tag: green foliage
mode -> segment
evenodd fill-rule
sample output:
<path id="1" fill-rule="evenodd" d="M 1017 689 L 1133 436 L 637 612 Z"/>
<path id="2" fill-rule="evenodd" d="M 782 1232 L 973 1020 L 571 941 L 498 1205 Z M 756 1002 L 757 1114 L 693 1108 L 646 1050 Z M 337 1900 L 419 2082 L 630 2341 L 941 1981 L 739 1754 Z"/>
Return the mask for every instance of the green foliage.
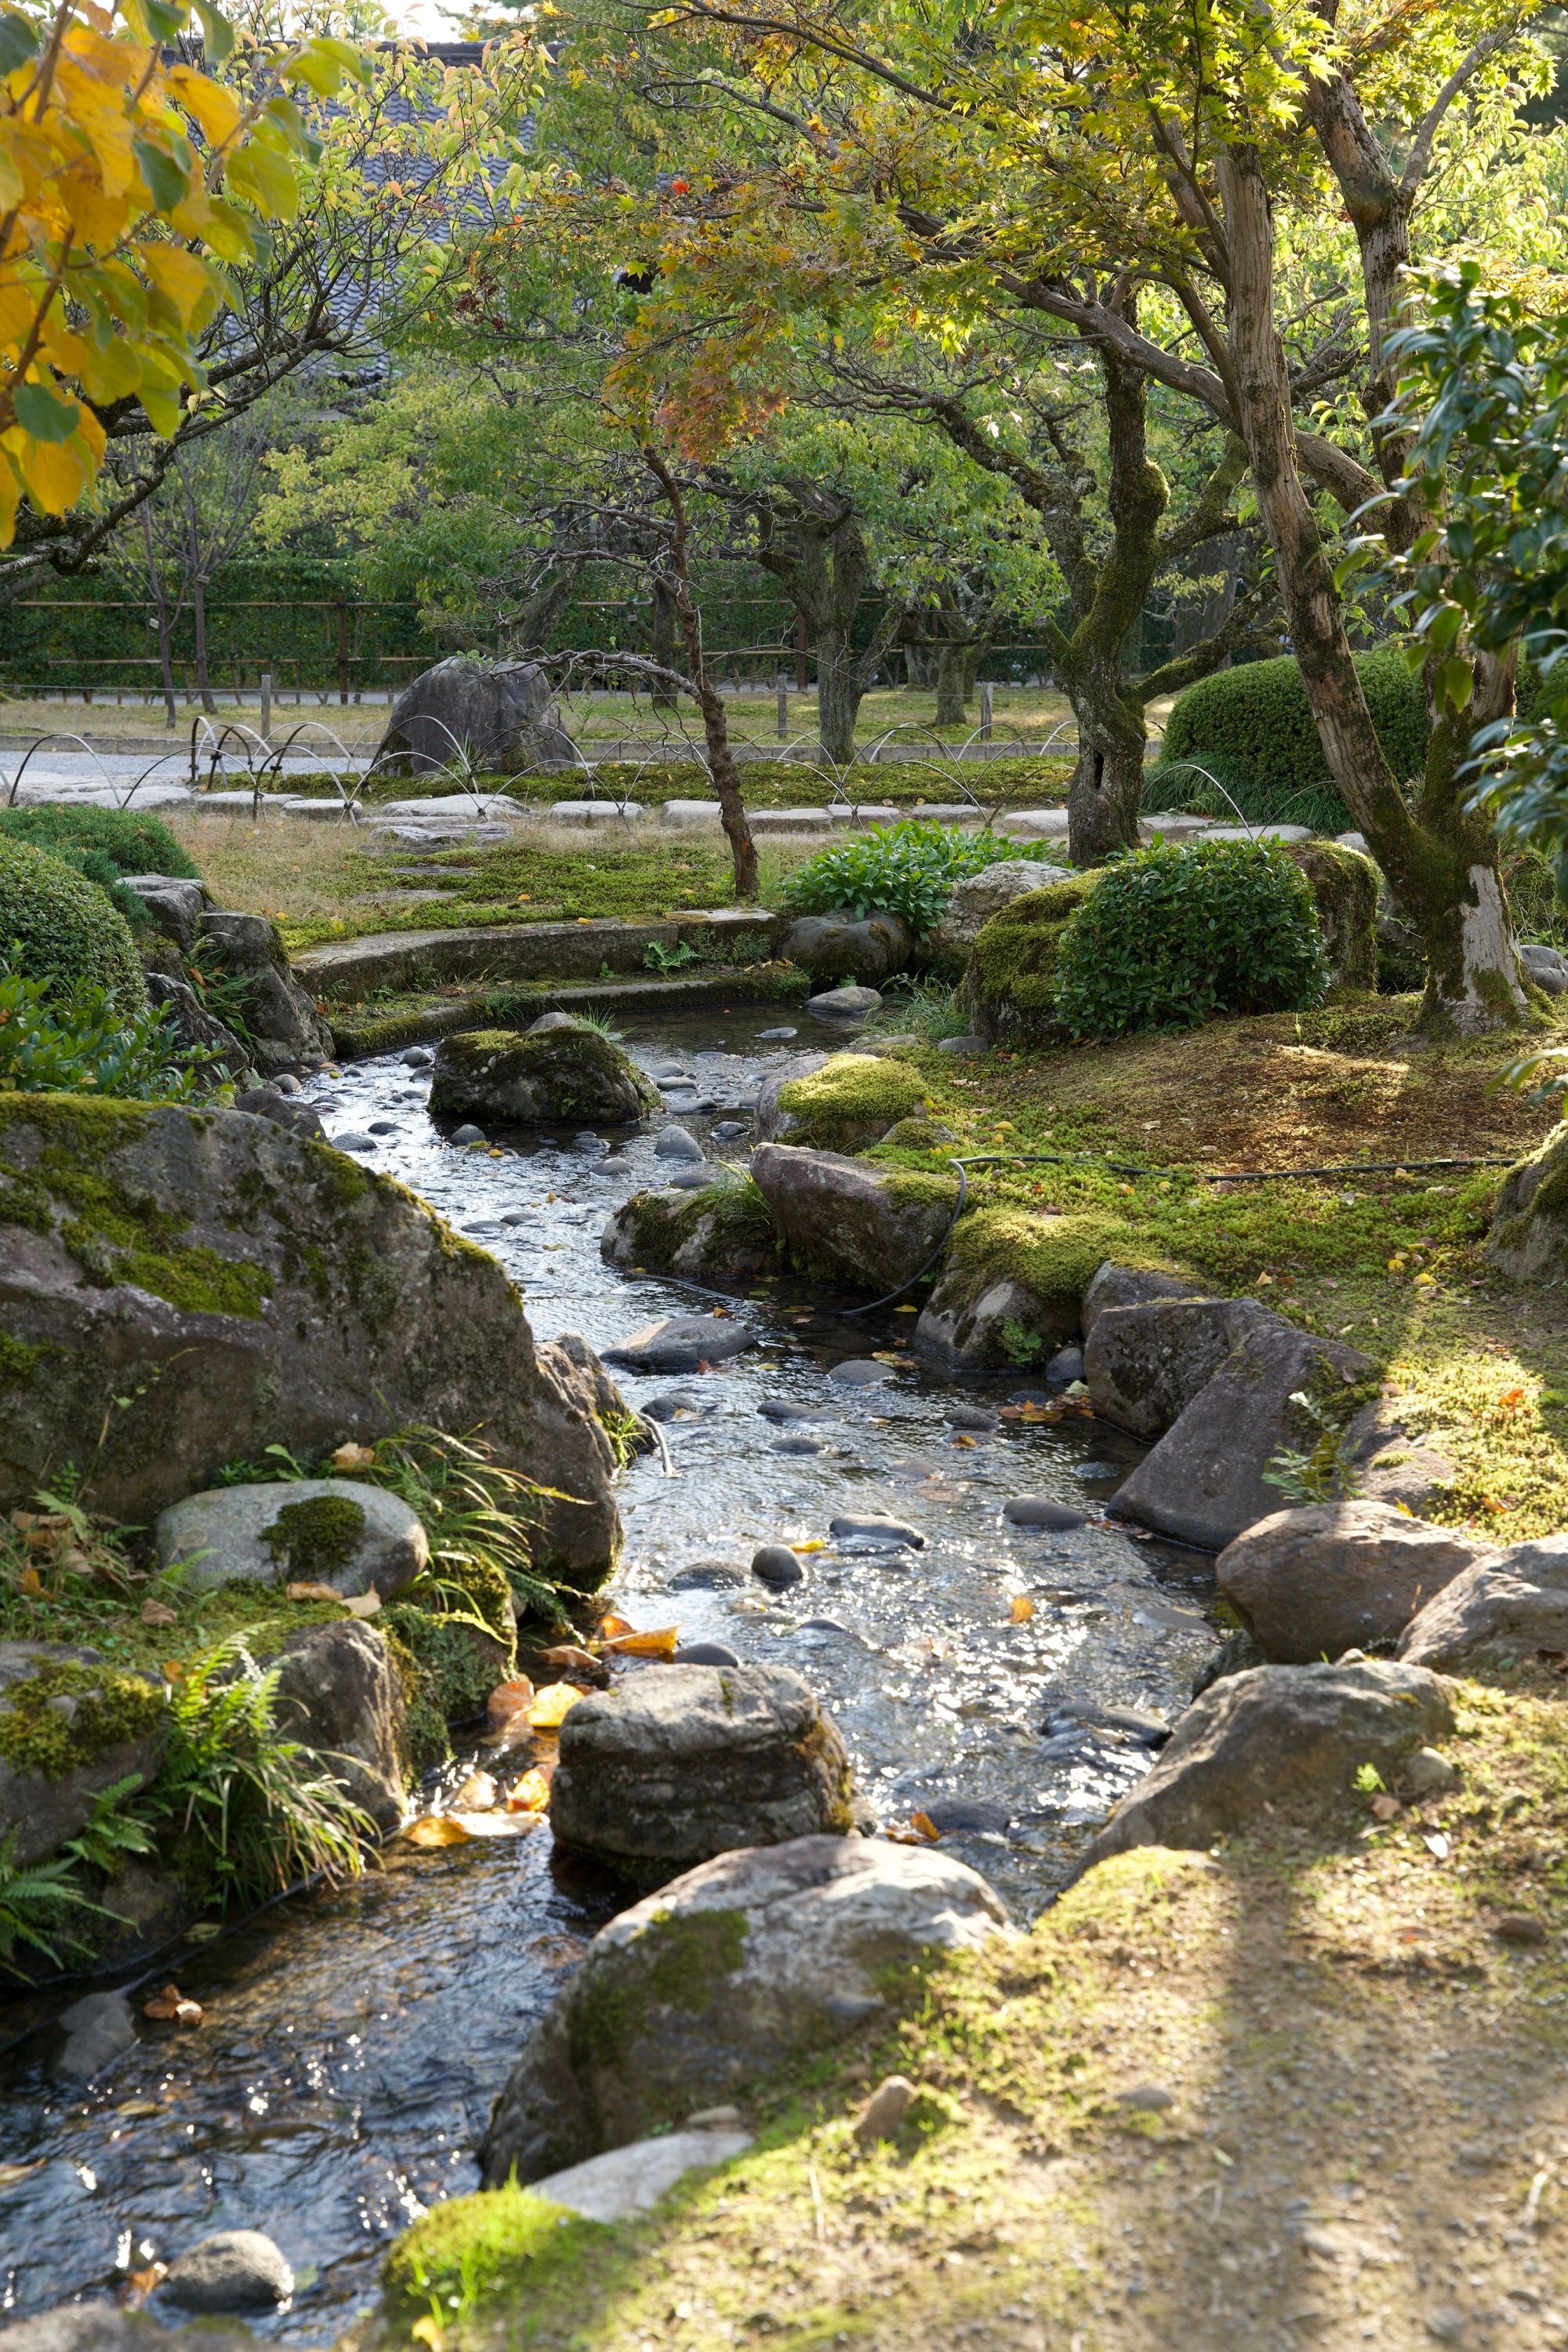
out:
<path id="1" fill-rule="evenodd" d="M 954 826 L 911 818 L 879 826 L 831 845 L 796 868 L 778 891 L 779 905 L 795 914 L 825 913 L 847 906 L 859 918 L 878 910 L 900 914 L 919 938 L 931 930 L 941 918 L 954 883 L 1002 859 L 1047 857 L 1044 845 L 1023 846 L 986 832 L 973 836 Z"/>
<path id="2" fill-rule="evenodd" d="M 1247 762 L 1229 752 L 1199 751 L 1178 761 L 1168 755 L 1145 779 L 1142 803 L 1146 816 L 1178 810 L 1209 815 L 1226 823 L 1302 824 L 1331 835 L 1350 829 L 1350 819 L 1339 794 L 1328 782 L 1304 787 L 1262 781 Z"/>
<path id="3" fill-rule="evenodd" d="M 37 1953 L 56 1967 L 86 1950 L 87 1940 L 73 1931 L 68 1914 L 111 1916 L 83 1895 L 74 1882 L 77 1858 L 65 1854 L 26 1867 L 17 1867 L 13 1859 L 16 1834 L 14 1830 L 0 1841 L 0 1968 L 16 1975 L 15 1958 L 19 1948 Z"/>
<path id="4" fill-rule="evenodd" d="M 1176 699 L 1163 741 L 1163 764 L 1198 759 L 1234 792 L 1238 774 L 1262 796 L 1257 806 L 1274 821 L 1320 823 L 1321 818 L 1287 813 L 1293 795 L 1313 793 L 1332 814 L 1323 829 L 1347 830 L 1351 821 L 1328 778 L 1326 764 L 1296 659 L 1288 656 L 1215 672 L 1184 690 Z M 1387 646 L 1353 657 L 1374 727 L 1397 779 L 1405 781 L 1420 775 L 1426 753 L 1426 714 L 1422 690 L 1398 650 Z M 1243 802 L 1249 822 L 1260 821 Z"/>
<path id="5" fill-rule="evenodd" d="M 181 1048 L 161 1013 L 143 1004 L 123 1011 L 114 995 L 99 985 L 79 982 L 62 993 L 46 979 L 26 977 L 0 964 L 0 1090 L 98 1094 L 139 1100 L 186 1101 L 195 1090 L 202 1055 Z"/>
<path id="6" fill-rule="evenodd" d="M 128 1013 L 146 1003 L 142 973 L 130 929 L 103 890 L 52 854 L 24 842 L 0 838 L 0 953 L 9 948 L 11 968 L 46 982 L 54 996 L 86 984 L 112 992 Z"/>
<path id="7" fill-rule="evenodd" d="M 202 1872 L 218 1894 L 247 1908 L 319 1872 L 334 1878 L 355 1874 L 361 1866 L 361 1843 L 374 1826 L 341 1787 L 322 1756 L 280 1732 L 274 1716 L 279 1668 L 260 1669 L 243 1636 L 236 1636 L 195 1661 L 170 1688 L 170 1739 L 142 1815 L 161 1836 L 194 1840 Z"/>
<path id="8" fill-rule="evenodd" d="M 138 810 L 47 803 L 0 809 L 0 835 L 13 837 L 47 850 L 71 863 L 86 860 L 79 868 L 100 884 L 127 875 L 157 874 L 181 878 L 201 879 L 198 867 L 166 824 L 154 816 Z"/>
<path id="9" fill-rule="evenodd" d="M 658 941 L 649 941 L 645 949 L 643 961 L 646 969 L 666 975 L 698 959 L 696 948 L 687 942 L 679 942 L 673 947 L 668 947 Z"/>
<path id="10" fill-rule="evenodd" d="M 1268 844 L 1199 841 L 1178 849 L 1160 846 L 1118 860 L 1102 872 L 1063 932 L 1056 961 L 1055 1012 L 1074 1036 L 1110 1036 L 1135 1030 L 1184 1028 L 1225 1013 L 1301 1009 L 1321 1003 L 1328 987 L 1328 969 L 1310 892 L 1303 876 L 1278 847 Z"/>
<path id="11" fill-rule="evenodd" d="M 114 1783 L 96 1797 L 89 1819 L 75 1837 L 68 1841 L 62 1852 L 83 1867 L 110 1876 L 127 1857 L 142 1856 L 153 1851 L 153 1840 L 144 1823 L 127 1807 L 127 1801 L 142 1787 L 140 1779 L 132 1774 Z"/>
<path id="12" fill-rule="evenodd" d="M 1354 1498 L 1360 1489 L 1360 1479 L 1342 1430 L 1306 1391 L 1292 1391 L 1289 1401 L 1313 1423 L 1320 1433 L 1309 1449 L 1282 1448 L 1277 1451 L 1260 1475 L 1263 1481 L 1279 1490 L 1291 1507 Z"/>

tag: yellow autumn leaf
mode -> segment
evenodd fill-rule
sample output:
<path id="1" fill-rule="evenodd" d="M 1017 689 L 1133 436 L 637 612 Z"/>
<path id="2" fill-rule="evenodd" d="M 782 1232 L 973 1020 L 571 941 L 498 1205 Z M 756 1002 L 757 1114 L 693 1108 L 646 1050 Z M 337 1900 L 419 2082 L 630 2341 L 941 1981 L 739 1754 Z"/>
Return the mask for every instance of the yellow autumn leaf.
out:
<path id="1" fill-rule="evenodd" d="M 87 482 L 83 468 L 70 444 L 27 440 L 18 455 L 19 467 L 29 499 L 47 514 L 60 515 L 81 495 Z"/>
<path id="2" fill-rule="evenodd" d="M 637 1656 L 669 1657 L 679 1643 L 679 1628 L 669 1627 L 618 1634 L 602 1642 L 601 1647 L 604 1652 Z"/>
<path id="3" fill-rule="evenodd" d="M 172 244 L 142 243 L 138 247 L 139 257 L 150 278 L 174 305 L 183 325 L 189 327 L 198 306 L 214 292 L 214 281 L 206 267 L 194 255 Z"/>
<path id="4" fill-rule="evenodd" d="M 582 1694 L 570 1684 L 560 1683 L 545 1685 L 539 1691 L 530 1710 L 528 1717 L 531 1727 L 536 1729 L 547 1729 L 558 1727 L 571 1708 L 577 1703 Z"/>
<path id="5" fill-rule="evenodd" d="M 1012 1599 L 1009 1611 L 1010 1622 L 1016 1623 L 1028 1622 L 1036 1613 L 1035 1605 L 1031 1598 L 1025 1594 L 1016 1594 Z"/>
<path id="6" fill-rule="evenodd" d="M 408 1824 L 403 1834 L 409 1843 L 419 1847 L 435 1848 L 470 1842 L 472 1833 L 464 1824 L 448 1814 L 426 1813 Z"/>
<path id="7" fill-rule="evenodd" d="M 505 1808 L 510 1811 L 541 1812 L 548 1807 L 550 1792 L 549 1778 L 539 1768 L 533 1767 L 521 1775 L 506 1794 Z"/>
<path id="8" fill-rule="evenodd" d="M 232 138 L 241 123 L 240 111 L 235 100 L 225 89 L 187 66 L 177 64 L 169 68 L 165 79 L 178 103 L 194 118 L 212 148 L 221 147 Z"/>

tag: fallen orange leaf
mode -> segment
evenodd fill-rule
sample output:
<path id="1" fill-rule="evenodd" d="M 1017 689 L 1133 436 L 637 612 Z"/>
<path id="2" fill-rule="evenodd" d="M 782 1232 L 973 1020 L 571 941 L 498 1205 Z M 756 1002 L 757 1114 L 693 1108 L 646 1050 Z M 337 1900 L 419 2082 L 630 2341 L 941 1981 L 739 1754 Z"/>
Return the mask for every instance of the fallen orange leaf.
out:
<path id="1" fill-rule="evenodd" d="M 331 1460 L 334 1469 L 346 1470 L 365 1467 L 374 1464 L 375 1457 L 374 1449 L 351 1441 L 341 1445 L 331 1454 Z"/>
<path id="2" fill-rule="evenodd" d="M 935 1842 L 940 1838 L 941 1832 L 929 1815 L 922 1811 L 915 1811 L 910 1817 L 910 1826 L 928 1841 Z"/>
<path id="3" fill-rule="evenodd" d="M 634 1631 L 630 1622 L 610 1612 L 601 1620 L 598 1630 L 601 1635 L 612 1637 L 621 1635 Z"/>
<path id="4" fill-rule="evenodd" d="M 1017 1594 L 1013 1597 L 1010 1605 L 1010 1621 L 1015 1623 L 1027 1622 L 1036 1614 L 1035 1604 L 1028 1595 Z"/>
<path id="5" fill-rule="evenodd" d="M 37 1569 L 29 1563 L 24 1566 L 19 1574 L 18 1584 L 21 1591 L 31 1598 L 40 1596 L 43 1591 L 42 1582 Z"/>
<path id="6" fill-rule="evenodd" d="M 404 1833 L 409 1843 L 420 1847 L 434 1848 L 470 1842 L 471 1832 L 460 1822 L 448 1814 L 426 1813 L 409 1823 Z"/>
<path id="7" fill-rule="evenodd" d="M 539 1767 L 533 1767 L 524 1773 L 507 1793 L 505 1802 L 507 1811 L 538 1812 L 543 1811 L 549 1803 L 550 1783 L 548 1776 Z"/>
<path id="8" fill-rule="evenodd" d="M 583 1695 L 573 1685 L 565 1682 L 544 1686 L 538 1694 L 529 1712 L 529 1723 L 536 1729 L 555 1728 Z"/>
<path id="9" fill-rule="evenodd" d="M 162 1670 L 164 1679 L 171 1683 L 176 1682 L 182 1678 L 184 1671 L 182 1664 L 177 1661 L 164 1661 Z"/>
<path id="10" fill-rule="evenodd" d="M 669 1627 L 625 1633 L 614 1636 L 601 1643 L 602 1650 L 608 1654 L 654 1657 L 668 1657 L 672 1655 L 679 1642 L 679 1627 Z"/>
<path id="11" fill-rule="evenodd" d="M 487 1713 L 491 1725 L 496 1727 L 507 1722 L 517 1714 L 525 1713 L 531 1706 L 535 1696 L 534 1685 L 527 1676 L 520 1676 L 496 1686 L 490 1691 L 487 1702 Z"/>

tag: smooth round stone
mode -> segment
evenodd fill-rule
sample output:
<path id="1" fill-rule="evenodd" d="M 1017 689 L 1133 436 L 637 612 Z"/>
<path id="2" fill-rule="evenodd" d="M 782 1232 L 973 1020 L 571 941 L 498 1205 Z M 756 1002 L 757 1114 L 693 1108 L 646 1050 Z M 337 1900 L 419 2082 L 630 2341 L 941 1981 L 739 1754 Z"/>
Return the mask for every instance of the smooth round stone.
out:
<path id="1" fill-rule="evenodd" d="M 273 2307 L 291 2298 L 294 2284 L 291 2267 L 279 2247 L 264 2233 L 244 2229 L 217 2231 L 202 2239 L 174 2262 L 161 2287 L 164 2299 L 187 2310 L 214 2313 Z"/>
<path id="2" fill-rule="evenodd" d="M 746 1580 L 743 1571 L 731 1563 L 717 1561 L 698 1561 L 690 1564 L 669 1580 L 668 1589 L 672 1592 L 734 1588 L 744 1584 Z"/>
<path id="3" fill-rule="evenodd" d="M 526 1034 L 551 1034 L 558 1031 L 574 1028 L 578 1025 L 571 1014 L 563 1011 L 555 1010 L 543 1013 L 529 1025 Z"/>
<path id="4" fill-rule="evenodd" d="M 957 1405 L 947 1412 L 945 1418 L 949 1425 L 961 1431 L 979 1433 L 994 1433 L 999 1425 L 998 1414 L 982 1408 L 966 1405 Z"/>
<path id="5" fill-rule="evenodd" d="M 839 1622 L 827 1617 L 813 1617 L 801 1622 L 795 1630 L 799 1633 L 847 1634 L 849 1629 Z"/>
<path id="6" fill-rule="evenodd" d="M 465 1123 L 458 1128 L 453 1133 L 450 1139 L 454 1145 L 465 1146 L 486 1143 L 487 1139 L 484 1130 L 471 1123 Z"/>
<path id="7" fill-rule="evenodd" d="M 1083 1513 L 1048 1498 L 1037 1496 L 1009 1498 L 1003 1506 L 1003 1517 L 1015 1526 L 1038 1530 L 1063 1531 L 1083 1527 L 1088 1523 Z"/>
<path id="8" fill-rule="evenodd" d="M 784 1589 L 803 1580 L 804 1572 L 798 1559 L 789 1548 L 780 1545 L 765 1545 L 756 1549 L 751 1564 L 752 1575 L 775 1589 Z"/>
<path id="9" fill-rule="evenodd" d="M 377 1147 L 375 1139 L 367 1133 L 350 1132 L 328 1139 L 337 1150 L 347 1151 L 374 1151 Z"/>
<path id="10" fill-rule="evenodd" d="M 705 1164 L 679 1167 L 664 1180 L 666 1189 L 696 1190 L 721 1181 L 721 1171 Z"/>
<path id="11" fill-rule="evenodd" d="M 298 1095 L 301 1090 L 301 1083 L 298 1076 L 289 1072 L 284 1072 L 273 1079 L 272 1084 L 279 1093 L 285 1096 Z"/>
<path id="12" fill-rule="evenodd" d="M 423 1069 L 432 1066 L 435 1058 L 432 1049 L 423 1045 L 415 1045 L 403 1052 L 399 1057 L 402 1066 L 411 1069 Z"/>
<path id="13" fill-rule="evenodd" d="M 464 1234 L 471 1236 L 488 1236 L 497 1234 L 502 1228 L 498 1221 L 480 1219 L 465 1224 L 459 1229 Z"/>
<path id="14" fill-rule="evenodd" d="M 684 1092 L 696 1090 L 696 1080 L 689 1074 L 655 1075 L 655 1087 L 661 1092 Z"/>
<path id="15" fill-rule="evenodd" d="M 1066 1386 L 1083 1378 L 1084 1362 L 1082 1349 L 1075 1345 L 1063 1349 L 1051 1357 L 1046 1367 L 1046 1379 L 1051 1387 Z"/>
<path id="16" fill-rule="evenodd" d="M 789 1040 L 794 1038 L 799 1034 L 795 1027 L 782 1026 L 770 1028 L 758 1033 L 759 1042 L 770 1042 L 779 1040 Z"/>
<path id="17" fill-rule="evenodd" d="M 731 1140 L 744 1134 L 746 1130 L 744 1122 L 732 1119 L 727 1119 L 716 1123 L 713 1131 L 715 1139 L 721 1140 Z"/>
<path id="18" fill-rule="evenodd" d="M 664 1079 L 684 1078 L 687 1066 L 679 1060 L 665 1059 L 647 1065 L 648 1072 L 657 1083 Z"/>
<path id="19" fill-rule="evenodd" d="M 608 1152 L 609 1147 L 603 1138 L 592 1132 L 581 1131 L 573 1138 L 573 1150 L 586 1156 L 601 1156 Z"/>
<path id="20" fill-rule="evenodd" d="M 775 1454 L 795 1456 L 814 1455 L 826 1450 L 825 1441 L 803 1433 L 775 1440 L 772 1448 Z"/>
<path id="21" fill-rule="evenodd" d="M 957 1798 L 938 1798 L 926 1801 L 921 1808 L 936 1829 L 944 1834 L 969 1832 L 992 1833 L 1005 1832 L 1011 1819 L 1009 1809 L 1005 1805 L 985 1801 Z"/>
<path id="22" fill-rule="evenodd" d="M 937 1040 L 938 1049 L 950 1055 L 967 1055 L 983 1053 L 989 1050 L 988 1040 L 976 1034 L 969 1034 Z"/>
<path id="23" fill-rule="evenodd" d="M 832 1368 L 829 1376 L 833 1381 L 846 1386 L 868 1387 L 886 1382 L 890 1375 L 890 1368 L 869 1359 L 853 1359 L 845 1360 Z"/>
<path id="24" fill-rule="evenodd" d="M 509 1228 L 516 1228 L 528 1223 L 534 1213 L 530 1211 L 514 1210 L 503 1213 L 500 1220 L 500 1224 Z"/>
<path id="25" fill-rule="evenodd" d="M 830 1418 L 831 1408 L 825 1405 L 808 1405 L 784 1399 L 766 1399 L 757 1408 L 760 1414 L 776 1423 Z"/>
<path id="26" fill-rule="evenodd" d="M 805 1007 L 807 1013 L 816 1018 L 832 1023 L 859 1023 L 879 1010 L 882 1003 L 881 993 L 878 989 L 846 986 L 811 997 Z"/>
<path id="27" fill-rule="evenodd" d="M 681 1412 L 710 1413 L 717 1409 L 714 1404 L 700 1400 L 689 1392 L 672 1392 L 661 1394 L 647 1401 L 638 1409 L 646 1417 L 662 1423 L 674 1422 Z"/>
<path id="28" fill-rule="evenodd" d="M 654 1149 L 657 1157 L 691 1162 L 700 1161 L 703 1157 L 702 1148 L 686 1129 L 677 1125 L 670 1125 L 662 1129 L 656 1139 Z"/>
<path id="29" fill-rule="evenodd" d="M 841 1516 L 829 1520 L 829 1533 L 838 1543 L 855 1542 L 889 1549 L 923 1549 L 927 1539 L 921 1532 L 908 1523 L 887 1517 Z"/>
<path id="30" fill-rule="evenodd" d="M 717 1642 L 700 1641 L 678 1648 L 673 1654 L 673 1663 L 723 1667 L 738 1666 L 741 1663 L 738 1654 L 727 1645 Z"/>
<path id="31" fill-rule="evenodd" d="M 371 1122 L 368 1131 L 371 1135 L 379 1137 L 396 1133 L 398 1129 L 397 1122 L 388 1119 L 381 1119 Z"/>

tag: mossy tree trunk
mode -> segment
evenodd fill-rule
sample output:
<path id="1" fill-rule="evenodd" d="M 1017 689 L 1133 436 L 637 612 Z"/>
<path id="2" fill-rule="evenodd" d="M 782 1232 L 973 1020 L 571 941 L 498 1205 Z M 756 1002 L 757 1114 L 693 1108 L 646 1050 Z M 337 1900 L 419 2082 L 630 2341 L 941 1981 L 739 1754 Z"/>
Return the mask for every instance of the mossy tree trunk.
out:
<path id="1" fill-rule="evenodd" d="M 900 615 L 889 601 L 863 649 L 854 647 L 854 627 L 859 605 L 873 585 L 872 570 L 859 515 L 848 493 L 792 477 L 763 493 L 729 493 L 750 514 L 756 531 L 756 561 L 776 579 L 805 627 L 817 664 L 818 734 L 826 759 L 842 765 L 853 761 L 858 708 L 883 658 Z"/>
<path id="2" fill-rule="evenodd" d="M 944 642 L 937 647 L 935 725 L 939 728 L 962 726 L 965 719 L 968 684 L 966 647 L 960 643 Z"/>

